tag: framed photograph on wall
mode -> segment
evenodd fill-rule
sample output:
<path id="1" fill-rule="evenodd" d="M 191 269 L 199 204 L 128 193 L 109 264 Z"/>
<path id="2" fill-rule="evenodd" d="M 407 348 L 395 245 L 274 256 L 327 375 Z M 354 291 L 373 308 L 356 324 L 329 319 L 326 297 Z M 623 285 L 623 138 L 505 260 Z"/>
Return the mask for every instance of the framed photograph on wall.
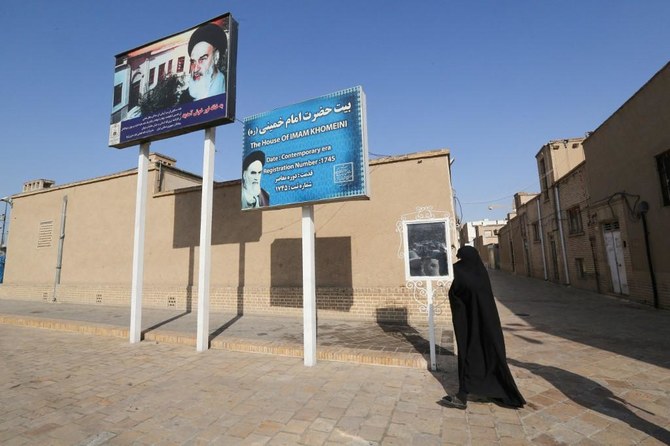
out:
<path id="1" fill-rule="evenodd" d="M 426 219 L 407 221 L 403 221 L 403 234 L 405 273 L 407 281 L 433 280 L 448 280 L 453 278 L 453 272 L 451 256 L 449 229 L 449 222 L 447 218 L 440 219 Z"/>

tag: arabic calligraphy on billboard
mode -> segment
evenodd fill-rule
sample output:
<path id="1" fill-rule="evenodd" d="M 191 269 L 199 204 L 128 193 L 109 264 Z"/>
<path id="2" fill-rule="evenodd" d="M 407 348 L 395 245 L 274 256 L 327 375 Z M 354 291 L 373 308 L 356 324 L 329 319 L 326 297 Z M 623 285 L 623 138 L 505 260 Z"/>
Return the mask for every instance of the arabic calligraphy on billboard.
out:
<path id="1" fill-rule="evenodd" d="M 355 87 L 244 119 L 244 141 L 242 175 L 242 209 L 281 207 L 327 201 L 368 198 L 368 185 L 367 170 L 368 166 L 365 97 L 361 87 Z"/>
<path id="2" fill-rule="evenodd" d="M 234 121 L 235 115 L 236 54 L 237 50 L 237 24 L 230 14 L 225 14 L 187 30 L 116 56 L 112 113 L 110 123 L 109 145 L 118 149 L 145 142 L 158 140 Z"/>

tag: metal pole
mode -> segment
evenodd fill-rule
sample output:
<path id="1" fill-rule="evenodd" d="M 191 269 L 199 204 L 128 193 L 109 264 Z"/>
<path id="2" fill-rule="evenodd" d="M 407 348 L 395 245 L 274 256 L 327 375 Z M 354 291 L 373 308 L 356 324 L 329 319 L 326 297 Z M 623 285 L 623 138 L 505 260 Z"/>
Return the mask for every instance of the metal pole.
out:
<path id="1" fill-rule="evenodd" d="M 542 218 L 541 212 L 540 201 L 539 196 L 537 202 L 538 216 L 539 234 L 541 246 L 541 252 L 543 265 L 544 279 L 545 281 L 548 280 L 546 257 L 544 245 Z"/>
<path id="2" fill-rule="evenodd" d="M 65 236 L 65 228 L 67 205 L 67 194 L 63 198 L 60 226 L 60 233 L 58 245 L 57 257 L 57 261 L 53 293 L 52 298 L 52 302 L 56 302 L 57 285 L 59 285 L 61 276 L 62 264 L 62 260 L 63 244 Z"/>
<path id="3" fill-rule="evenodd" d="M 198 288 L 197 346 L 197 351 L 201 352 L 209 349 L 209 310 L 211 259 L 211 242 L 214 175 L 215 141 L 215 126 L 205 129 L 205 137 L 203 163 L 203 176 L 201 200 L 201 211 L 199 257 Z"/>
<path id="4" fill-rule="evenodd" d="M 132 271 L 131 305 L 130 332 L 130 343 L 137 343 L 141 341 L 141 323 L 143 276 L 146 208 L 148 177 L 148 160 L 150 143 L 142 143 L 139 150 L 136 197 L 136 208 L 134 228 L 133 262 Z"/>
<path id="5" fill-rule="evenodd" d="M 659 302 L 659 298 L 658 291 L 652 259 L 649 240 L 649 236 L 646 217 L 646 212 L 642 212 L 641 215 L 643 226 L 645 241 L 645 245 L 648 264 L 649 266 L 650 278 L 652 286 L 654 308 L 658 309 L 660 307 Z"/>
<path id="6" fill-rule="evenodd" d="M 434 300 L 432 282 L 431 280 L 427 280 L 426 283 L 427 293 L 428 311 L 429 333 L 430 359 L 430 365 L 432 372 L 437 370 L 436 358 L 435 335 L 434 312 Z"/>
<path id="7" fill-rule="evenodd" d="M 562 224 L 560 204 L 559 191 L 558 184 L 555 184 L 554 188 L 555 192 L 556 202 L 556 216 L 559 230 L 559 234 L 563 253 L 563 259 L 565 275 L 565 285 L 570 285 L 569 271 L 568 269 L 567 254 L 565 241 Z"/>
<path id="8" fill-rule="evenodd" d="M 4 201 L 5 205 L 4 214 L 2 214 L 2 229 L 0 232 L 0 248 L 1 250 L 4 245 L 5 231 L 6 227 L 7 211 L 7 205 L 8 205 L 7 201 Z"/>
<path id="9" fill-rule="evenodd" d="M 312 366 L 316 365 L 316 333 L 317 329 L 316 316 L 316 295 L 315 272 L 315 241 L 314 218 L 314 210 L 312 205 L 302 207 L 302 247 L 303 269 L 303 313 L 304 335 L 304 366 Z"/>

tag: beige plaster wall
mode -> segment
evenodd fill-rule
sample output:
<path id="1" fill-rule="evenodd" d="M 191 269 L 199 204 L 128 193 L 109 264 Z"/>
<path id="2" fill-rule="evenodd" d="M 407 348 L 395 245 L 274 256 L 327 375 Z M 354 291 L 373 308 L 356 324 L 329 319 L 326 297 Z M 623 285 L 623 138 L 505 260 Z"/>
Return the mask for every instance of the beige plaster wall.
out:
<path id="1" fill-rule="evenodd" d="M 331 315 L 358 318 L 378 318 L 380 312 L 404 309 L 410 319 L 426 320 L 405 288 L 403 259 L 398 256 L 401 245 L 401 234 L 396 231 L 397 221 L 421 207 L 430 207 L 451 217 L 451 243 L 457 246 L 448 151 L 442 150 L 371 161 L 370 166 L 371 199 L 315 205 L 317 288 L 317 307 Z M 36 248 L 39 221 L 54 220 L 54 232 L 58 232 L 62 197 L 68 195 L 68 203 L 61 283 L 56 290 L 60 301 L 125 305 L 129 301 L 131 277 L 136 177 L 133 171 L 91 181 L 77 183 L 39 192 L 16 195 L 14 202 L 4 284 L 0 286 L 0 298 L 46 299 L 51 296 L 57 253 L 57 236 L 49 248 Z M 240 211 L 240 181 L 232 181 L 215 185 L 213 203 L 211 299 L 213 308 L 291 314 L 301 311 L 301 208 Z M 147 207 L 144 274 L 145 306 L 191 308 L 195 303 L 197 288 L 200 218 L 200 186 L 153 194 L 158 169 L 150 171 Z M 163 165 L 164 184 L 176 184 L 178 173 Z M 450 317 L 446 310 L 440 318 Z"/>

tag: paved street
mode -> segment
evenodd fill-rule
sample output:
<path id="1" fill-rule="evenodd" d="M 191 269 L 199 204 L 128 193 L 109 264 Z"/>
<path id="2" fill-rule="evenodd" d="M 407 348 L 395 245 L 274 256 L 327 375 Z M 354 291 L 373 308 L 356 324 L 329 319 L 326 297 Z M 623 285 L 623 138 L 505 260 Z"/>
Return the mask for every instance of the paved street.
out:
<path id="1" fill-rule="evenodd" d="M 498 299 L 511 369 L 528 404 L 523 410 L 508 410 L 487 402 L 470 402 L 466 411 L 444 408 L 435 403 L 448 391 L 456 390 L 454 356 L 446 356 L 448 364 L 438 373 L 415 367 L 392 367 L 320 360 L 315 367 L 305 367 L 301 358 L 215 349 L 199 354 L 191 345 L 147 340 L 131 346 L 125 338 L 4 324 L 0 326 L 0 444 L 7 445 L 486 445 L 656 445 L 670 444 L 670 314 L 605 296 L 492 271 L 493 288 Z M 92 322 L 114 324 L 102 308 Z M 1 315 L 13 314 L 11 300 L 0 304 Z M 273 336 L 273 330 L 264 330 L 263 335 Z"/>

